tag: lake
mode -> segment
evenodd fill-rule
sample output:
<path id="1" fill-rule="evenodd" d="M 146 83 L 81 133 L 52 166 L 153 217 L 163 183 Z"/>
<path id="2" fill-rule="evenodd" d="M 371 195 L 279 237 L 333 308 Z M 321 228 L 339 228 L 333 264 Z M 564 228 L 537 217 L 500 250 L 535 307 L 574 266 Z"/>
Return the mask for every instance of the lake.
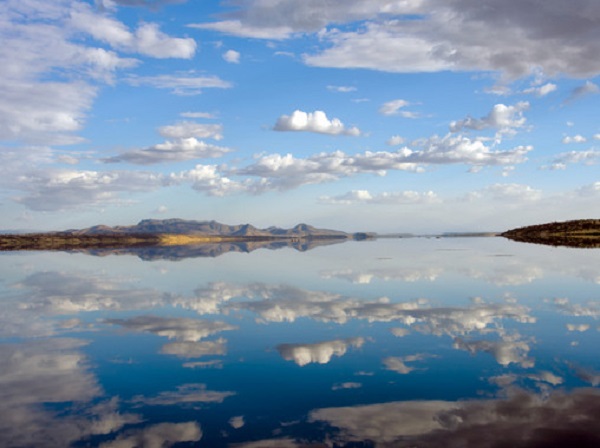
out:
<path id="1" fill-rule="evenodd" d="M 142 259 L 134 255 L 34 252 L 1 253 L 0 258 L 0 447 L 155 447 L 178 446 L 223 447 L 485 447 L 600 446 L 600 250 L 557 248 L 512 242 L 498 237 L 482 238 L 404 238 L 342 243 L 301 252 L 290 248 L 223 253 L 216 257 Z"/>

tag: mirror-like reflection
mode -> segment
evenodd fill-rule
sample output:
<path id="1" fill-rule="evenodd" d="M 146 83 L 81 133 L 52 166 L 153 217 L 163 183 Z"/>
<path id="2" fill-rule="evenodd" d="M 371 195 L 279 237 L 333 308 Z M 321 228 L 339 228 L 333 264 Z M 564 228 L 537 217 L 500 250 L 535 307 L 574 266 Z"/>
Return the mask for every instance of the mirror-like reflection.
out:
<path id="1" fill-rule="evenodd" d="M 496 238 L 374 240 L 319 247 L 307 252 L 288 250 L 225 253 L 220 257 L 179 258 L 145 261 L 136 255 L 93 257 L 79 253 L 16 253 L 0 255 L 0 445 L 10 447 L 101 446 L 105 447 L 224 446 L 262 447 L 343 446 L 493 447 L 600 446 L 600 362 L 596 354 L 600 336 L 600 252 L 519 244 Z"/>

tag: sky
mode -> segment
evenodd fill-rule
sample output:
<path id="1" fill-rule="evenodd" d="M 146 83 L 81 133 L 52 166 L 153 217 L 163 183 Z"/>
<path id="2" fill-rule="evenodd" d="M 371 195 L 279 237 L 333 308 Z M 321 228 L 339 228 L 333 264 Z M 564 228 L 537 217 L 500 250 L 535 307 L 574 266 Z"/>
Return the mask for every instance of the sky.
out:
<path id="1" fill-rule="evenodd" d="M 58 230 L 102 224 L 127 226 L 145 218 L 215 220 L 229 224 L 290 227 L 300 222 L 338 230 L 391 232 L 498 231 L 535 223 L 600 217 L 600 2 L 593 0 L 339 0 L 1 0 L 0 15 L 0 230 Z"/>

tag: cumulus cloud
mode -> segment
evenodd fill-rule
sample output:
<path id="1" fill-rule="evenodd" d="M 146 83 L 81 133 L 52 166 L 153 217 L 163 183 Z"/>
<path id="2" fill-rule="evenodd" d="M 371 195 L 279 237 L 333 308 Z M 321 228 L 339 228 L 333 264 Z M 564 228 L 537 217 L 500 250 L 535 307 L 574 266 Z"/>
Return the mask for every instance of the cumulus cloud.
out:
<path id="1" fill-rule="evenodd" d="M 394 135 L 396 136 L 393 136 L 385 143 L 389 146 L 397 146 L 401 145 L 405 143 L 405 139 L 402 137 L 398 135 Z"/>
<path id="2" fill-rule="evenodd" d="M 566 169 L 569 164 L 575 164 L 579 163 L 590 166 L 594 165 L 600 161 L 600 150 L 590 149 L 591 150 L 577 151 L 571 151 L 559 154 L 554 158 L 549 166 L 544 166 L 541 168 L 547 168 L 555 170 Z"/>
<path id="3" fill-rule="evenodd" d="M 145 192 L 155 190 L 164 185 L 163 177 L 158 174 L 146 172 L 124 171 L 109 171 L 105 172 L 93 171 L 61 170 L 37 170 L 19 176 L 18 188 L 26 191 L 26 195 L 19 195 L 15 200 L 32 210 L 39 211 L 52 211 L 92 207 L 101 204 L 117 204 L 122 203 L 119 197 L 120 192 Z"/>
<path id="4" fill-rule="evenodd" d="M 231 88 L 232 84 L 223 80 L 216 76 L 195 76 L 192 74 L 182 74 L 178 75 L 137 76 L 131 75 L 124 80 L 132 86 L 148 86 L 161 89 L 169 89 L 174 94 L 183 96 L 196 95 L 201 94 L 204 89 L 211 88 L 217 88 L 224 89 Z"/>
<path id="5" fill-rule="evenodd" d="M 328 46 L 319 53 L 306 56 L 305 61 L 311 65 L 332 67 L 365 68 L 394 72 L 412 72 L 488 70 L 499 71 L 511 78 L 535 74 L 541 71 L 550 76 L 564 74 L 575 77 L 596 76 L 600 71 L 599 57 L 600 49 L 595 33 L 597 28 L 598 6 L 586 0 L 577 0 L 577 7 L 568 7 L 557 1 L 546 2 L 541 6 L 533 0 L 503 2 L 500 6 L 493 0 L 485 0 L 476 4 L 466 3 L 462 0 L 425 0 L 417 2 L 401 2 L 411 15 L 408 19 L 398 15 L 387 20 L 371 21 L 357 31 L 343 31 L 332 29 L 320 34 Z M 353 20 L 341 12 L 331 22 Z M 561 49 L 560 53 L 547 51 L 549 43 Z M 369 14 L 363 12 L 362 19 L 369 20 Z M 251 17 L 252 8 L 244 17 Z M 295 12 L 302 15 L 300 6 Z"/>
<path id="6" fill-rule="evenodd" d="M 540 86 L 528 88 L 528 89 L 523 90 L 523 93 L 528 94 L 532 94 L 538 97 L 542 97 L 547 95 L 557 90 L 557 85 L 553 83 L 547 83 L 545 84 Z"/>
<path id="7" fill-rule="evenodd" d="M 132 33 L 125 24 L 108 15 L 93 11 L 91 7 L 82 3 L 75 3 L 73 9 L 70 13 L 70 23 L 73 28 L 83 33 L 88 34 L 98 41 L 105 42 L 115 49 L 128 52 L 137 53 L 156 58 L 180 58 L 189 59 L 194 56 L 196 49 L 196 42 L 190 38 L 177 38 L 171 37 L 160 31 L 158 25 L 153 23 L 143 23 Z"/>
<path id="8" fill-rule="evenodd" d="M 570 136 L 566 136 L 562 139 L 562 143 L 564 144 L 579 143 L 583 143 L 587 142 L 587 140 L 584 136 L 577 134 L 578 135 Z"/>
<path id="9" fill-rule="evenodd" d="M 330 153 L 321 153 L 305 158 L 298 158 L 290 154 L 283 155 L 273 154 L 262 156 L 249 166 L 237 170 L 236 174 L 259 177 L 264 179 L 256 186 L 263 190 L 285 190 L 308 184 L 316 184 L 333 181 L 342 178 L 364 173 L 369 173 L 384 176 L 387 170 L 420 171 L 418 165 L 408 160 L 406 151 L 401 150 L 396 152 L 374 152 L 368 151 L 362 154 L 348 155 L 341 151 L 337 151 Z"/>
<path id="10" fill-rule="evenodd" d="M 418 118 L 418 114 L 414 112 L 404 110 L 400 110 L 409 105 L 412 104 L 402 99 L 397 99 L 385 103 L 380 107 L 379 112 L 381 114 L 387 116 L 399 115 L 405 118 Z"/>
<path id="11" fill-rule="evenodd" d="M 198 138 L 208 138 L 217 140 L 221 140 L 223 137 L 222 132 L 224 127 L 220 124 L 206 124 L 188 121 L 185 121 L 172 125 L 163 126 L 158 129 L 160 135 L 166 138 L 181 139 L 185 139 L 193 137 Z"/>
<path id="12" fill-rule="evenodd" d="M 390 170 L 398 170 L 419 172 L 424 170 L 420 165 L 439 164 L 465 164 L 477 167 L 519 164 L 527 160 L 526 155 L 533 148 L 529 146 L 519 146 L 510 150 L 493 150 L 481 141 L 462 136 L 449 134 L 444 137 L 434 136 L 416 143 L 422 149 L 414 150 L 405 147 L 393 152 L 388 151 L 370 152 L 348 155 L 340 151 L 318 154 L 304 158 L 297 158 L 290 154 L 285 155 L 273 154 L 262 156 L 249 166 L 232 171 L 238 175 L 260 177 L 260 181 L 251 186 L 256 192 L 274 190 L 285 190 L 308 184 L 316 184 L 333 181 L 342 178 L 364 173 L 384 175 Z"/>
<path id="13" fill-rule="evenodd" d="M 513 134 L 515 130 L 524 127 L 526 120 L 522 113 L 529 109 L 529 102 L 520 102 L 513 106 L 507 106 L 503 104 L 496 104 L 492 109 L 487 116 L 477 119 L 469 117 L 459 121 L 454 121 L 450 123 L 450 132 L 458 132 L 464 129 L 478 130 L 482 130 L 490 128 L 497 130 L 501 134 Z"/>
<path id="14" fill-rule="evenodd" d="M 239 64 L 241 55 L 240 53 L 234 50 L 228 50 L 223 54 L 223 58 L 226 62 L 235 64 Z"/>
<path id="15" fill-rule="evenodd" d="M 276 347 L 282 358 L 289 361 L 293 361 L 300 366 L 304 366 L 310 363 L 314 363 L 325 364 L 329 363 L 334 356 L 339 357 L 343 356 L 350 347 L 359 348 L 365 343 L 364 338 L 350 338 L 352 339 L 328 341 L 310 344 L 281 344 Z"/>
<path id="16" fill-rule="evenodd" d="M 346 128 L 344 124 L 337 118 L 329 119 L 325 112 L 319 110 L 312 112 L 304 112 L 300 110 L 296 110 L 290 115 L 283 115 L 279 117 L 273 129 L 277 131 L 293 131 L 310 132 L 333 135 L 361 136 L 361 131 L 356 127 Z"/>
<path id="17" fill-rule="evenodd" d="M 180 138 L 173 140 L 168 140 L 163 143 L 158 144 L 146 148 L 124 152 L 117 156 L 103 159 L 104 163 L 111 163 L 126 162 L 141 165 L 147 165 L 171 162 L 177 162 L 189 160 L 209 158 L 218 158 L 232 151 L 231 149 L 206 143 L 193 137 L 187 138 Z"/>
<path id="18" fill-rule="evenodd" d="M 511 183 L 509 184 L 502 184 L 496 183 L 477 191 L 476 191 L 469 194 L 469 199 L 476 199 L 489 198 L 496 201 L 508 201 L 512 202 L 531 201 L 536 201 L 542 199 L 542 191 L 533 188 L 527 185 Z"/>
<path id="19" fill-rule="evenodd" d="M 377 195 L 373 195 L 366 190 L 354 190 L 342 195 L 331 197 L 324 196 L 319 198 L 320 202 L 331 204 L 349 205 L 356 204 L 380 204 L 391 205 L 435 203 L 440 201 L 437 195 L 431 191 L 421 193 L 413 191 L 391 192 L 385 192 Z"/>

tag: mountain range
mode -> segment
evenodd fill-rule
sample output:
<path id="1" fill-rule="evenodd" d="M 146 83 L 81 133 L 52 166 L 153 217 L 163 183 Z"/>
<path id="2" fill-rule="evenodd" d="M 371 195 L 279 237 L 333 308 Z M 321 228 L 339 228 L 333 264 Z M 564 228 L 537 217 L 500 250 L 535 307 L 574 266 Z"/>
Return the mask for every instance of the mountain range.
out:
<path id="1" fill-rule="evenodd" d="M 99 225 L 83 229 L 71 229 L 60 233 L 72 235 L 132 235 L 155 234 L 190 235 L 251 238 L 256 237 L 284 238 L 345 238 L 366 237 L 368 234 L 351 234 L 341 231 L 325 229 L 319 229 L 306 224 L 299 224 L 289 230 L 273 226 L 265 229 L 259 229 L 250 224 L 232 225 L 223 224 L 213 220 L 209 221 L 203 221 L 176 219 L 167 219 L 163 220 L 153 219 L 144 219 L 135 225 L 125 226 L 111 226 Z"/>

